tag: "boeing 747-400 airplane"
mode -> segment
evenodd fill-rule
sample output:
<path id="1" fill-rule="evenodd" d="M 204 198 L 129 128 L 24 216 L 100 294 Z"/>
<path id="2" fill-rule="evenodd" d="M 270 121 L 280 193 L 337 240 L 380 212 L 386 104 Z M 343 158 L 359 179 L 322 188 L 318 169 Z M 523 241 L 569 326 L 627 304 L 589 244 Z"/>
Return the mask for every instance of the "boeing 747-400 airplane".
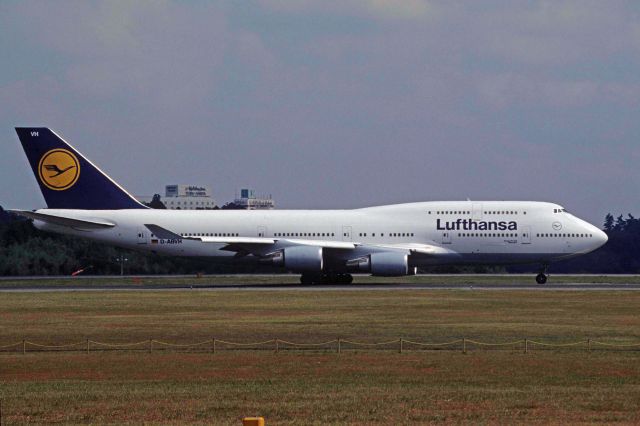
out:
<path id="1" fill-rule="evenodd" d="M 302 283 L 351 283 L 353 271 L 380 276 L 414 275 L 417 267 L 450 264 L 539 264 L 540 272 L 536 278 L 538 283 L 545 284 L 547 266 L 552 262 L 591 252 L 606 243 L 607 235 L 599 229 L 569 213 L 560 205 L 544 202 L 514 201 L 453 201 L 423 202 L 343 210 L 163 210 L 147 208 L 49 128 L 15 128 L 49 208 L 32 211 L 13 210 L 18 214 L 32 219 L 38 229 L 92 239 L 117 246 L 165 255 L 206 257 L 214 261 L 256 261 L 275 265 L 300 274 Z"/>

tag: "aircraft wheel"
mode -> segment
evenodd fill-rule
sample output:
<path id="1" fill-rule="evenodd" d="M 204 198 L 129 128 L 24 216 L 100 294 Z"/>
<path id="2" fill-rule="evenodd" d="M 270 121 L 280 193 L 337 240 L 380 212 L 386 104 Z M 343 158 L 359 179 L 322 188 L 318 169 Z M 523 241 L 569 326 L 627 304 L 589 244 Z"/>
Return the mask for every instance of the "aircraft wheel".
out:
<path id="1" fill-rule="evenodd" d="M 539 284 L 545 284 L 547 281 L 547 276 L 543 273 L 541 273 L 536 276 L 536 282 Z"/>
<path id="2" fill-rule="evenodd" d="M 309 285 L 314 283 L 314 281 L 313 276 L 304 274 L 302 276 L 301 274 L 300 280 L 301 284 L 305 285 Z"/>
<path id="3" fill-rule="evenodd" d="M 337 276 L 335 282 L 339 284 L 350 284 L 353 280 L 353 276 L 352 278 L 351 274 L 340 274 L 338 275 Z"/>
<path id="4" fill-rule="evenodd" d="M 326 285 L 327 284 L 331 284 L 337 282 L 338 279 L 336 275 L 332 274 L 324 274 L 320 276 L 319 283 Z"/>

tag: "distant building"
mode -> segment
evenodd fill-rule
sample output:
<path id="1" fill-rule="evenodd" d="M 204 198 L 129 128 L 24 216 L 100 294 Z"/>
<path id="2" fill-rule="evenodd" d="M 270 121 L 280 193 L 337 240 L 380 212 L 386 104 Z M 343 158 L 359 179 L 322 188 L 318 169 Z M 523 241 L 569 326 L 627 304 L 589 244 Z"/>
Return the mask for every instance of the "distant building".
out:
<path id="1" fill-rule="evenodd" d="M 216 208 L 215 201 L 212 196 L 212 191 L 210 187 L 198 185 L 166 185 L 165 190 L 165 197 L 160 199 L 167 209 L 180 210 L 207 210 Z M 146 196 L 139 196 L 138 200 L 145 203 L 150 203 L 153 197 Z"/>
<path id="2" fill-rule="evenodd" d="M 235 199 L 232 203 L 240 208 L 245 209 L 253 210 L 254 209 L 274 209 L 275 205 L 274 201 L 270 195 L 268 196 L 257 197 L 253 189 L 244 188 L 240 190 L 240 197 Z"/>

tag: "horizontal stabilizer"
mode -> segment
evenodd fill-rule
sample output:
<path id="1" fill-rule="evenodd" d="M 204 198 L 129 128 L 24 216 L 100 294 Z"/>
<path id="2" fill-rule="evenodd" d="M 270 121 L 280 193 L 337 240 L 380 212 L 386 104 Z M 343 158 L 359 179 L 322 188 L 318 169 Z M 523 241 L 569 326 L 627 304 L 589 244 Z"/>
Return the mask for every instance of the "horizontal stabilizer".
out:
<path id="1" fill-rule="evenodd" d="M 71 218 L 67 217 L 22 210 L 8 210 L 11 212 L 24 217 L 56 225 L 69 227 L 77 229 L 86 230 L 101 229 L 113 227 L 116 225 L 115 224 L 99 219 L 91 219 L 93 220 Z"/>

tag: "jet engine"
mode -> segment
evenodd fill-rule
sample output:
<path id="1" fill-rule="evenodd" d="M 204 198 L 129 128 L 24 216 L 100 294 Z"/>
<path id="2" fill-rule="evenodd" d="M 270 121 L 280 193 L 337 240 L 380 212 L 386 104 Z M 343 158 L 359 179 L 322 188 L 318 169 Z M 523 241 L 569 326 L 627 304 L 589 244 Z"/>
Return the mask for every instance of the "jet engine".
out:
<path id="1" fill-rule="evenodd" d="M 267 262 L 277 266 L 282 266 L 288 270 L 301 273 L 310 272 L 320 273 L 323 269 L 323 249 L 320 247 L 306 246 L 294 246 L 285 248 L 276 252 L 268 254 L 263 258 L 263 262 Z"/>
<path id="2" fill-rule="evenodd" d="M 356 259 L 351 260 L 347 262 L 347 266 L 351 269 L 368 272 L 375 276 L 392 276 L 415 275 L 416 271 L 416 267 L 409 267 L 408 254 L 392 252 L 384 252 L 382 253 L 375 253 Z"/>

